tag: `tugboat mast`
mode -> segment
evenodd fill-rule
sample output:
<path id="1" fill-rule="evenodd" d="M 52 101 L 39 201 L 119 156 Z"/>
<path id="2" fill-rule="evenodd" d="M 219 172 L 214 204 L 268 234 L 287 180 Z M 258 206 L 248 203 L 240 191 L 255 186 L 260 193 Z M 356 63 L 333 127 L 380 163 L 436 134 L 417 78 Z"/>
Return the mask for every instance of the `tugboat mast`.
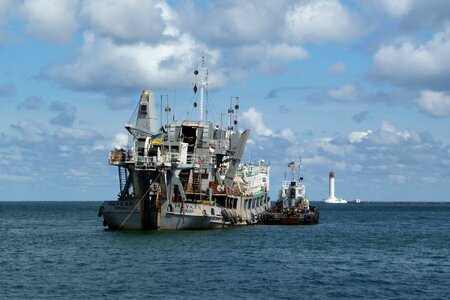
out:
<path id="1" fill-rule="evenodd" d="M 298 180 L 297 176 L 299 176 L 301 167 L 302 165 L 301 156 L 300 159 L 298 159 L 294 158 L 294 159 L 292 162 L 288 163 L 288 166 L 290 170 L 289 181 L 294 181 Z M 285 181 L 286 179 L 286 172 L 285 174 Z"/>

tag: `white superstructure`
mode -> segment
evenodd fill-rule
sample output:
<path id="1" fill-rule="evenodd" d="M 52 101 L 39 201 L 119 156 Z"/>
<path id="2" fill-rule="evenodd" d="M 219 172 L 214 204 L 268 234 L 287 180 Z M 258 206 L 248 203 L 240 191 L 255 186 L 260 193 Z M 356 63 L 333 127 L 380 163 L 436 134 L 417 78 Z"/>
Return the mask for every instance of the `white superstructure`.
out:
<path id="1" fill-rule="evenodd" d="M 278 204 L 283 211 L 287 211 L 290 210 L 294 211 L 299 210 L 305 211 L 309 210 L 309 201 L 306 195 L 306 188 L 303 179 L 303 177 L 299 177 L 301 165 L 301 160 L 298 161 L 294 159 L 295 160 L 291 162 L 287 165 L 290 169 L 290 175 L 288 180 L 285 179 L 282 183 L 282 187 L 279 191 L 278 200 Z"/>

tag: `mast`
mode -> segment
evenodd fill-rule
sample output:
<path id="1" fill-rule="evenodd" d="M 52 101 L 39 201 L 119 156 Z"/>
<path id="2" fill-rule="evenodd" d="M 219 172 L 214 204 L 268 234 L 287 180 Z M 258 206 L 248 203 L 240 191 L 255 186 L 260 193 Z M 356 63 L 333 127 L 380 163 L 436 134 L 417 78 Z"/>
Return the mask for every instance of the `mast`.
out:
<path id="1" fill-rule="evenodd" d="M 203 122 L 203 115 L 204 97 L 205 87 L 207 87 L 208 83 L 208 70 L 205 66 L 204 59 L 204 57 L 202 57 L 202 64 L 200 68 L 199 69 L 201 73 L 200 83 L 200 101 L 199 106 L 200 104 L 199 113 L 199 120 Z M 199 71 L 197 69 L 193 74 L 198 75 Z M 194 92 L 197 88 L 195 83 Z"/>
<path id="2" fill-rule="evenodd" d="M 298 180 L 297 176 L 301 175 L 300 174 L 302 164 L 301 155 L 299 159 L 294 158 L 294 160 L 288 164 L 288 166 L 290 169 L 290 178 L 289 180 L 293 181 Z M 286 172 L 285 174 L 285 181 L 286 179 Z"/>

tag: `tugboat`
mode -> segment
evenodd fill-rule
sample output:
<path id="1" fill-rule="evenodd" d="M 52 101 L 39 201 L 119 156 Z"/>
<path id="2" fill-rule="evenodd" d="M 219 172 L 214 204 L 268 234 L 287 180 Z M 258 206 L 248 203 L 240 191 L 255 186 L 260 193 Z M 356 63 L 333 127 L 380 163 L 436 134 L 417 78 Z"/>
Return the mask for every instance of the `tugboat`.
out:
<path id="1" fill-rule="evenodd" d="M 273 225 L 310 225 L 319 223 L 319 208 L 309 205 L 309 200 L 307 196 L 303 177 L 297 178 L 301 164 L 301 161 L 298 165 L 298 169 L 296 171 L 296 163 L 295 160 L 287 165 L 291 169 L 290 174 L 290 179 L 282 181 L 282 186 L 279 192 L 278 201 L 276 202 L 274 207 L 267 211 L 262 220 L 262 224 Z"/>

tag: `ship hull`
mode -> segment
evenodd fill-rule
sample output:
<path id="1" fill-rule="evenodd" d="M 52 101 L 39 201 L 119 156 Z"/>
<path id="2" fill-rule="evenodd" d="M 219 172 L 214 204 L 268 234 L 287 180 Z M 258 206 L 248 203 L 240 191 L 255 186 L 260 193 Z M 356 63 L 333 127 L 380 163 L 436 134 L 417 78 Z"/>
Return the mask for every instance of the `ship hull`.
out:
<path id="1" fill-rule="evenodd" d="M 180 202 L 163 204 L 158 212 L 148 212 L 150 220 L 145 221 L 142 211 L 142 203 L 138 200 L 132 200 L 128 201 L 105 201 L 100 208 L 99 216 L 103 216 L 104 220 L 104 225 L 110 230 L 142 230 L 149 229 L 172 230 L 193 230 L 220 229 L 235 226 L 254 224 L 258 224 L 266 210 L 266 206 L 264 205 L 249 209 L 233 209 L 221 207 L 216 205 L 193 203 L 182 203 Z M 261 197 L 255 198 L 246 197 L 241 198 L 241 202 L 262 198 Z M 152 224 L 151 226 L 146 224 Z"/>
<path id="2" fill-rule="evenodd" d="M 220 229 L 229 226 L 220 219 L 215 217 L 208 216 L 188 215 L 184 214 L 166 213 L 164 217 L 161 220 L 161 225 L 160 229 L 167 230 L 192 230 L 215 229 Z"/>
<path id="3" fill-rule="evenodd" d="M 298 212 L 290 214 L 284 213 L 269 212 L 264 216 L 262 220 L 262 224 L 269 225 L 313 225 L 319 223 L 319 212 L 317 208 L 314 208 L 314 212 L 304 213 Z"/>
<path id="4" fill-rule="evenodd" d="M 104 201 L 100 209 L 99 216 L 103 216 L 104 220 L 104 225 L 108 227 L 108 229 L 113 230 L 139 230 L 143 229 L 142 222 L 142 216 L 140 211 L 139 202 L 138 200 L 133 200 L 129 201 Z"/>
<path id="5" fill-rule="evenodd" d="M 168 203 L 162 206 L 160 216 L 159 229 L 168 230 L 190 230 L 213 229 L 223 228 L 228 226 L 221 215 L 221 210 L 222 208 L 215 205 L 192 203 L 174 202 L 176 203 Z"/>

